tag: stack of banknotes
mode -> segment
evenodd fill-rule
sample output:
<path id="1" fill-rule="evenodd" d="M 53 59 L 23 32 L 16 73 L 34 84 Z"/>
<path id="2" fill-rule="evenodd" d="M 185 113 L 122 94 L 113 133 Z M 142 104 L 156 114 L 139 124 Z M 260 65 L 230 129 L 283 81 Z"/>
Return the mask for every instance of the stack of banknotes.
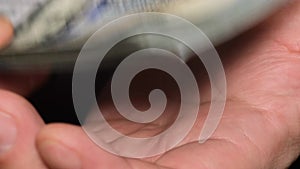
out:
<path id="1" fill-rule="evenodd" d="M 10 19 L 15 29 L 15 36 L 11 44 L 5 49 L 0 52 L 0 67 L 19 67 L 26 65 L 57 63 L 63 63 L 76 58 L 76 55 L 88 38 L 97 30 L 109 22 L 126 15 L 141 12 L 159 12 L 173 14 L 187 19 L 201 29 L 209 38 L 216 45 L 225 41 L 235 36 L 254 25 L 270 14 L 276 9 L 284 4 L 287 0 L 189 0 L 0 0 L 0 15 L 3 15 Z"/>

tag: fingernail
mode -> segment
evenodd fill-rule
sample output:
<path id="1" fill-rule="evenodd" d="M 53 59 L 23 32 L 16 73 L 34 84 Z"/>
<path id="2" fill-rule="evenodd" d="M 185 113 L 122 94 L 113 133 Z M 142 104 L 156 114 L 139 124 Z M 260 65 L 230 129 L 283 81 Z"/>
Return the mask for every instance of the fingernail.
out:
<path id="1" fill-rule="evenodd" d="M 39 145 L 39 150 L 43 159 L 47 165 L 51 168 L 55 168 L 74 169 L 80 169 L 82 168 L 82 164 L 78 154 L 70 148 L 64 145 L 57 141 L 51 141 L 47 140 L 43 142 Z"/>
<path id="2" fill-rule="evenodd" d="M 17 130 L 15 122 L 9 115 L 0 112 L 0 155 L 2 155 L 10 151 L 14 144 L 16 140 L 17 134 Z"/>

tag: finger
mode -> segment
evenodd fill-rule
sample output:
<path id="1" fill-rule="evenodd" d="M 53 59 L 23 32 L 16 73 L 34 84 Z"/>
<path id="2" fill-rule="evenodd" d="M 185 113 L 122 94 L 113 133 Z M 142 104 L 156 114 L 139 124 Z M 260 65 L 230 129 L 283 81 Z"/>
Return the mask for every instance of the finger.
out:
<path id="1" fill-rule="evenodd" d="M 35 144 L 35 139 L 36 135 L 40 129 L 44 124 L 33 107 L 24 99 L 12 93 L 6 91 L 0 90 L 0 168 L 3 169 L 41 169 L 45 168 L 38 154 Z"/>
<path id="2" fill-rule="evenodd" d="M 52 124 L 42 129 L 37 138 L 37 146 L 41 156 L 44 161 L 50 169 L 55 169 L 59 168 L 64 169 L 89 169 L 94 168 L 125 169 L 141 168 L 144 169 L 157 169 L 158 167 L 153 164 L 132 159 L 127 159 L 116 156 L 109 153 L 103 150 L 90 140 L 80 127 L 63 124 Z M 165 168 L 161 166 L 161 169 L 165 169 Z"/>
<path id="3" fill-rule="evenodd" d="M 5 18 L 1 16 L 0 17 L 0 48 L 2 48 L 9 44 L 9 43 L 11 40 L 13 36 L 13 28 L 11 23 Z"/>

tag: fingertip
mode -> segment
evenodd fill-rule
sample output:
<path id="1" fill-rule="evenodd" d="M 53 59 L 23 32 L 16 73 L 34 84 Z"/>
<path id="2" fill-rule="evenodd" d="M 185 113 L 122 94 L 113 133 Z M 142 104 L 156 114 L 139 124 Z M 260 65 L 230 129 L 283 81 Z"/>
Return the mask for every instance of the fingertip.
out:
<path id="1" fill-rule="evenodd" d="M 116 166 L 122 165 L 126 165 L 122 159 L 107 152 L 103 150 L 98 146 L 90 139 L 88 137 L 80 127 L 66 124 L 52 124 L 46 126 L 41 130 L 37 136 L 37 142 L 36 140 L 38 150 L 44 162 L 50 167 L 58 168 L 61 167 L 68 168 L 72 166 L 74 168 L 79 166 L 83 169 L 96 168 L 119 168 Z M 57 154 L 70 154 L 70 159 L 62 160 L 59 159 Z M 76 161 L 74 164 L 71 160 L 80 160 L 80 162 Z"/>
<path id="2" fill-rule="evenodd" d="M 12 23 L 6 18 L 2 16 L 0 16 L 0 48 L 2 48 L 9 44 L 10 43 L 14 33 Z"/>
<path id="3" fill-rule="evenodd" d="M 36 138 L 36 143 L 38 151 L 45 164 L 50 168 L 78 169 L 82 169 L 82 160 L 79 154 L 76 149 L 77 145 L 73 143 L 71 139 L 75 138 L 82 139 L 82 136 L 78 136 L 78 133 L 80 133 L 79 127 L 69 125 L 65 124 L 49 124 L 41 129 Z"/>
<path id="4" fill-rule="evenodd" d="M 42 120 L 37 113 L 31 104 L 22 97 L 18 95 L 11 92 L 0 89 L 0 168 L 21 168 L 25 169 L 32 168 L 39 168 L 43 169 L 45 168 L 38 154 L 35 144 L 35 139 L 36 135 L 40 129 L 44 124 Z"/>
<path id="5" fill-rule="evenodd" d="M 45 164 L 50 168 L 54 168 L 73 169 L 82 169 L 82 165 L 81 160 L 78 154 L 73 150 L 67 146 L 57 141 L 51 140 L 44 140 L 37 143 L 38 150 Z"/>
<path id="6" fill-rule="evenodd" d="M 6 112 L 8 112 L 8 114 L 14 118 L 18 124 L 21 124 L 27 127 L 33 126 L 36 127 L 40 127 L 44 125 L 44 123 L 34 107 L 31 104 L 31 103 L 22 96 L 10 91 L 6 90 L 4 90 L 0 88 L 0 110 L 2 110 Z"/>

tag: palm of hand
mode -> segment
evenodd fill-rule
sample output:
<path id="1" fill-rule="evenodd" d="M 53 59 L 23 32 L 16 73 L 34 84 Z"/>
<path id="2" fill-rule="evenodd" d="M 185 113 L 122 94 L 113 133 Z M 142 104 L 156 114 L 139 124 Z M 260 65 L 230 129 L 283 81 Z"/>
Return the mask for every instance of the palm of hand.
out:
<path id="1" fill-rule="evenodd" d="M 203 144 L 197 142 L 198 137 L 208 106 L 206 100 L 201 106 L 196 125 L 185 140 L 177 147 L 159 156 L 140 160 L 124 158 L 118 160 L 123 160 L 129 168 L 205 168 L 247 168 L 251 169 L 256 168 L 283 168 L 287 167 L 294 157 L 298 155 L 300 136 L 299 130 L 290 130 L 300 128 L 300 115 L 299 111 L 300 101 L 300 48 L 296 29 L 300 25 L 292 19 L 289 24 L 281 18 L 276 18 L 276 20 L 272 20 L 251 31 L 229 44 L 220 48 L 221 55 L 224 59 L 225 67 L 228 83 L 228 98 L 225 111 L 221 122 L 213 137 Z M 149 126 L 140 126 L 140 128 L 136 127 L 128 128 L 124 132 L 134 135 L 145 135 L 142 133 L 149 133 Z M 152 134 L 156 134 L 167 126 L 158 126 L 157 130 L 152 130 Z M 209 94 L 204 91 L 201 96 L 205 100 L 209 99 Z M 113 120 L 123 123 L 127 126 L 131 125 L 115 117 Z M 179 105 L 175 100 L 172 105 Z M 105 105 L 110 109 L 110 105 Z M 286 24 L 279 27 L 280 24 Z M 204 85 L 204 89 L 208 88 Z M 296 15 L 292 13 L 289 15 Z"/>

